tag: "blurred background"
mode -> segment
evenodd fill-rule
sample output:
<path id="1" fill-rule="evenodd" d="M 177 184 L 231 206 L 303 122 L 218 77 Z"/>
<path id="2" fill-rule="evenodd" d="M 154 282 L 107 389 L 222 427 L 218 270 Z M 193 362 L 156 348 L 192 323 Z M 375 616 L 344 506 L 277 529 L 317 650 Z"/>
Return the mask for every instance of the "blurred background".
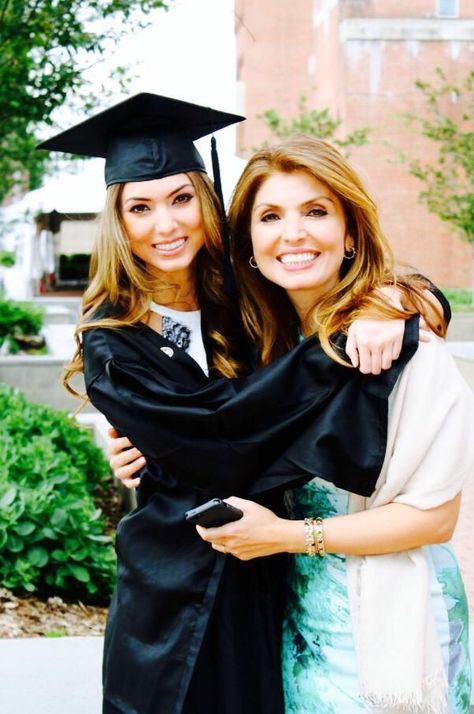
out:
<path id="1" fill-rule="evenodd" d="M 88 44 L 73 36 L 44 38 L 44 26 L 38 27 L 37 46 L 21 46 L 27 57 L 19 78 L 6 67 L 1 112 L 8 118 L 0 132 L 4 160 L 0 189 L 1 249 L 15 255 L 16 264 L 3 272 L 3 283 L 9 295 L 21 298 L 80 289 L 87 277 L 88 260 L 94 235 L 94 219 L 103 202 L 102 160 L 68 162 L 32 149 L 37 141 L 135 92 L 150 91 L 245 114 L 247 121 L 218 135 L 226 193 L 228 197 L 245 161 L 253 149 L 293 132 L 313 133 L 339 143 L 364 177 L 379 204 L 383 226 L 394 247 L 397 257 L 425 274 L 443 288 L 456 290 L 455 301 L 468 301 L 474 277 L 473 124 L 474 0 L 299 0 L 295 3 L 277 0 L 135 0 L 125 13 L 105 13 L 106 2 L 79 3 L 81 29 L 92 34 Z M 10 36 L 11 52 L 17 56 L 20 38 Z M 208 140 L 201 140 L 197 146 L 208 160 Z M 27 66 L 41 52 L 42 64 Z M 48 22 L 61 22 L 59 15 Z"/>

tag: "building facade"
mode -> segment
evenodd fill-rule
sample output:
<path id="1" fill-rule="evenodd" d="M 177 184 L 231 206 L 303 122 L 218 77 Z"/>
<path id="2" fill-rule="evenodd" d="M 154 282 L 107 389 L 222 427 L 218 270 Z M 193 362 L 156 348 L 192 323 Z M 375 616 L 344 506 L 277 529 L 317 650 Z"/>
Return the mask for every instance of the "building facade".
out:
<path id="1" fill-rule="evenodd" d="M 416 80 L 435 81 L 437 67 L 441 68 L 449 81 L 457 83 L 463 80 L 474 65 L 474 0 L 293 0 L 236 0 L 237 72 L 240 110 L 249 120 L 238 127 L 238 146 L 244 156 L 271 136 L 259 114 L 272 107 L 285 117 L 297 116 L 300 96 L 307 96 L 308 108 L 329 108 L 333 116 L 341 120 L 340 133 L 344 135 L 358 128 L 370 127 L 370 144 L 352 150 L 351 159 L 379 204 L 382 225 L 394 248 L 397 258 L 429 276 L 439 285 L 445 287 L 470 287 L 473 279 L 473 250 L 448 225 L 429 212 L 417 197 L 423 186 L 400 161 L 401 152 L 428 159 L 433 148 L 403 118 L 403 114 L 424 112 L 424 97 L 414 84 Z M 453 118 L 460 116 L 462 108 L 454 95 L 447 100 L 446 109 Z"/>

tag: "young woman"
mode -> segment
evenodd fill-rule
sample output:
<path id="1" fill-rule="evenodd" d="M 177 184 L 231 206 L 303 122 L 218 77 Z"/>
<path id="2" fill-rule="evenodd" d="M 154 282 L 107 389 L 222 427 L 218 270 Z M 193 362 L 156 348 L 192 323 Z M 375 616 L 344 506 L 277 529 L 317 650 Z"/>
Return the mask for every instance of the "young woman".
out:
<path id="1" fill-rule="evenodd" d="M 391 386 L 387 377 L 379 391 L 355 389 L 364 376 L 344 367 L 333 370 L 314 342 L 304 345 L 247 380 L 242 379 L 250 365 L 235 302 L 223 295 L 223 260 L 220 207 L 191 140 L 239 118 L 154 95 L 139 95 L 42 144 L 45 148 L 106 157 L 107 198 L 92 264 L 92 281 L 84 297 L 82 321 L 78 327 L 78 349 L 65 381 L 84 370 L 88 396 L 114 426 L 147 454 L 147 467 L 142 478 L 138 509 L 121 521 L 117 533 L 118 579 L 107 625 L 104 654 L 104 713 L 154 714 L 158 711 L 239 714 L 282 713 L 283 705 L 279 659 L 281 589 L 284 562 L 275 558 L 248 564 L 224 558 L 208 548 L 185 521 L 183 512 L 214 496 L 259 494 L 265 504 L 282 510 L 281 488 L 317 474 L 345 483 L 346 474 L 360 475 L 360 492 L 369 491 L 380 466 L 386 434 L 379 427 Z M 349 434 L 343 424 L 351 394 L 350 410 L 359 417 L 358 429 Z M 416 345 L 406 344 L 397 368 L 408 359 Z M 391 316 L 404 317 L 401 310 L 387 309 Z M 330 455 L 338 456 L 335 470 Z"/>
<path id="2" fill-rule="evenodd" d="M 274 554 L 292 553 L 283 642 L 283 673 L 287 713 L 418 712 L 468 714 L 471 681 L 468 642 L 468 611 L 461 575 L 448 542 L 456 524 L 463 481 L 474 470 L 474 408 L 472 392 L 460 376 L 443 341 L 435 338 L 420 347 L 405 367 L 390 397 L 385 461 L 374 492 L 367 499 L 353 494 L 357 487 L 342 489 L 318 478 L 291 492 L 287 498 L 292 520 L 277 516 L 263 506 L 236 497 L 228 501 L 244 511 L 243 519 L 220 528 L 198 529 L 201 537 L 216 549 L 246 561 Z M 357 175 L 338 152 L 323 141 L 301 137 L 256 154 L 248 164 L 236 188 L 229 214 L 235 243 L 235 266 L 243 294 L 244 319 L 266 362 L 272 360 L 292 337 L 291 327 L 296 321 L 302 338 L 316 332 L 329 358 L 338 362 L 345 358 L 334 339 L 362 309 L 373 302 L 373 287 L 392 271 L 389 248 L 381 233 L 375 207 Z"/>

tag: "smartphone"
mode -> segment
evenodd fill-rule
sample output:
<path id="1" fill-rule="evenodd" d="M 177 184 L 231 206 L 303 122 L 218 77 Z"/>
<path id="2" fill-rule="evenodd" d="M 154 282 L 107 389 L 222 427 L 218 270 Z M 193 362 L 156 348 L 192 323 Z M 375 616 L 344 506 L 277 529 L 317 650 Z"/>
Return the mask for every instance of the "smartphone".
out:
<path id="1" fill-rule="evenodd" d="M 190 510 L 185 513 L 185 518 L 189 523 L 200 525 L 207 528 L 212 527 L 218 527 L 230 522 L 238 520 L 243 517 L 243 512 L 239 509 L 218 498 L 215 498 L 195 508 Z"/>

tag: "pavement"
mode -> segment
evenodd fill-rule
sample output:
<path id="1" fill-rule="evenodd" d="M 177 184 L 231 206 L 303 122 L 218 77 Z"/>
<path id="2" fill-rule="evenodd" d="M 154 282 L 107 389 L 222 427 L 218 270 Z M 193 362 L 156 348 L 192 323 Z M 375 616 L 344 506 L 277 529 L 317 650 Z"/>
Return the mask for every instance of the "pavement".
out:
<path id="1" fill-rule="evenodd" d="M 103 637 L 64 637 L 62 638 L 42 638 L 0 639 L 0 714 L 101 714 L 101 662 L 103 642 Z"/>

